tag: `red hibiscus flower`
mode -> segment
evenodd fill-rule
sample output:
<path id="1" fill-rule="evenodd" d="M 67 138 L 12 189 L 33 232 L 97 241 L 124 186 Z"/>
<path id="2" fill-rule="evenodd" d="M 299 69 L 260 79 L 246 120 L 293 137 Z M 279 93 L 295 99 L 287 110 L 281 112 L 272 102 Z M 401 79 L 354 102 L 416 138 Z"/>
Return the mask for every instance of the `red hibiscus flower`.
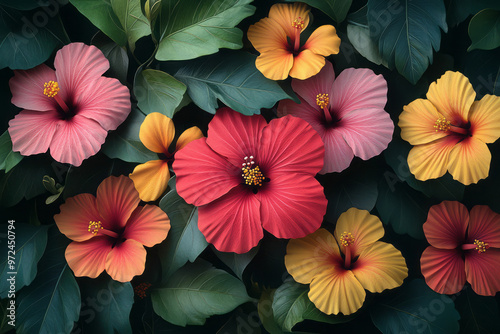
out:
<path id="1" fill-rule="evenodd" d="M 291 116 L 273 120 L 268 125 L 261 115 L 245 116 L 228 108 L 220 108 L 210 123 L 207 138 L 201 138 L 190 143 L 182 150 L 177 153 L 173 168 L 177 176 L 177 191 L 186 201 L 199 207 L 198 225 L 208 242 L 212 243 L 219 251 L 243 253 L 255 246 L 263 236 L 263 228 L 279 238 L 299 238 L 311 233 L 319 228 L 326 210 L 327 201 L 324 195 L 322 187 L 314 177 L 323 167 L 324 146 L 320 137 L 308 123 L 301 119 Z"/>

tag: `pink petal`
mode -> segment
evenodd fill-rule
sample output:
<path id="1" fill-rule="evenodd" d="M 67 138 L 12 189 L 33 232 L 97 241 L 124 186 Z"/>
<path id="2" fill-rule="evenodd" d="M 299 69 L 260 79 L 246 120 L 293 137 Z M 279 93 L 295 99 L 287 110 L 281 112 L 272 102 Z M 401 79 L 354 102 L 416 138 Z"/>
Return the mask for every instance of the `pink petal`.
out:
<path id="1" fill-rule="evenodd" d="M 342 71 L 333 84 L 330 99 L 331 110 L 334 110 L 338 118 L 342 118 L 348 113 L 354 110 L 361 109 L 383 109 L 387 101 L 387 83 L 382 75 L 375 75 L 373 71 L 369 69 L 358 69 L 350 68 Z"/>
<path id="2" fill-rule="evenodd" d="M 328 61 L 325 61 L 325 64 L 319 73 L 305 80 L 292 79 L 292 90 L 302 97 L 311 107 L 320 110 L 316 102 L 316 98 L 318 94 L 329 94 L 330 102 L 335 97 L 331 95 L 332 87 L 333 83 L 335 79 L 335 75 L 332 64 Z"/>
<path id="3" fill-rule="evenodd" d="M 111 277 L 113 279 L 120 282 L 126 282 L 131 281 L 134 276 L 141 275 L 144 271 L 147 252 L 143 246 L 138 242 L 131 239 L 129 239 L 117 244 L 110 252 L 106 260 L 106 271 Z"/>
<path id="4" fill-rule="evenodd" d="M 500 291 L 500 250 L 491 248 L 482 253 L 480 253 L 474 250 L 467 251 L 465 257 L 465 269 L 467 277 L 467 280 L 471 285 L 473 289 L 477 294 L 487 296 L 493 296 Z"/>
<path id="5" fill-rule="evenodd" d="M 126 224 L 132 214 L 139 204 L 140 200 L 137 190 L 135 188 L 131 179 L 122 175 L 118 177 L 114 176 L 110 176 L 103 180 L 97 189 L 96 198 L 98 209 L 103 219 L 102 226 L 106 229 L 116 232 L 119 232 Z"/>
<path id="6" fill-rule="evenodd" d="M 18 107 L 25 109 L 38 111 L 55 110 L 57 107 L 57 102 L 53 99 L 43 94 L 45 82 L 56 81 L 55 71 L 44 64 L 42 64 L 32 69 L 26 70 L 14 70 L 14 76 L 9 80 L 10 89 L 12 93 L 12 98 L 11 102 Z"/>
<path id="7" fill-rule="evenodd" d="M 97 79 L 109 69 L 109 63 L 102 53 L 97 47 L 86 45 L 82 43 L 72 43 L 65 46 L 56 53 L 54 64 L 56 71 L 57 80 L 64 100 L 67 102 L 77 99 L 76 92 L 89 85 L 94 84 Z"/>
<path id="8" fill-rule="evenodd" d="M 354 155 L 366 160 L 371 158 L 381 153 L 388 145 L 392 138 L 394 125 L 389 115 L 384 109 L 361 109 L 355 110 L 345 115 L 340 122 L 340 124 L 336 129 L 341 132 L 343 137 L 354 153 Z"/>
<path id="9" fill-rule="evenodd" d="M 114 239 L 107 236 L 97 237 L 83 242 L 73 242 L 69 244 L 65 252 L 66 259 L 69 266 L 77 277 L 86 276 L 91 278 L 95 278 L 101 274 L 105 268 L 105 264 L 109 253 L 112 249 Z"/>
<path id="10" fill-rule="evenodd" d="M 272 179 L 284 173 L 303 173 L 311 175 L 315 175 L 322 169 L 325 151 L 323 142 L 317 132 L 305 121 L 299 118 L 292 116 L 285 116 L 285 117 L 274 119 L 266 126 L 262 132 L 261 145 L 257 163 L 264 172 L 264 176 Z"/>
<path id="11" fill-rule="evenodd" d="M 315 178 L 309 175 L 290 173 L 286 174 L 282 174 L 266 183 L 258 193 L 262 196 L 261 203 L 261 213 L 263 228 L 278 238 L 301 238 L 317 230 L 321 225 L 324 215 L 326 211 L 327 201 L 323 192 L 323 188 Z"/>
<path id="12" fill-rule="evenodd" d="M 208 242 L 213 244 L 217 250 L 225 252 L 245 253 L 257 245 L 259 241 L 263 236 L 263 232 L 261 222 L 259 194 L 253 194 L 250 188 L 243 186 L 238 186 L 225 195 L 214 201 L 206 205 L 199 207 L 198 227 Z"/>
<path id="13" fill-rule="evenodd" d="M 424 233 L 429 243 L 436 248 L 445 249 L 454 249 L 461 246 L 464 243 L 467 227 L 469 223 L 469 214 L 467 208 L 462 204 L 456 201 L 443 201 L 442 203 L 432 206 L 429 211 L 427 220 L 423 225 Z"/>
<path id="14" fill-rule="evenodd" d="M 319 173 L 322 174 L 334 172 L 340 172 L 348 168 L 354 156 L 353 150 L 350 147 L 345 140 L 341 132 L 336 130 L 338 128 L 331 128 L 329 129 L 325 129 L 323 133 L 320 133 L 324 142 L 325 148 L 324 166 Z"/>
<path id="15" fill-rule="evenodd" d="M 51 144 L 51 143 L 56 132 L 63 121 L 60 119 L 59 115 L 55 110 L 41 111 L 23 110 L 10 121 L 8 130 L 13 144 L 13 151 L 19 152 L 23 155 L 27 156 L 46 152 Z"/>
<path id="16" fill-rule="evenodd" d="M 121 84 L 117 79 L 101 77 L 90 85 L 86 86 L 78 86 L 75 92 L 76 96 L 76 105 L 78 105 L 78 115 L 97 121 L 105 130 L 115 130 L 127 117 L 131 110 L 130 93 L 127 87 Z"/>
<path id="17" fill-rule="evenodd" d="M 324 132 L 325 127 L 324 122 L 325 124 L 323 113 L 319 107 L 315 108 L 311 106 L 302 98 L 299 95 L 298 97 L 301 103 L 299 105 L 293 101 L 288 99 L 280 101 L 277 110 L 277 114 L 280 118 L 286 115 L 290 115 L 298 117 L 304 120 L 310 124 L 318 133 Z"/>
<path id="18" fill-rule="evenodd" d="M 206 143 L 217 153 L 227 158 L 230 163 L 239 168 L 244 161 L 244 157 L 254 156 L 258 156 L 258 142 L 261 136 L 262 129 L 267 125 L 266 121 L 261 115 L 245 116 L 229 108 L 225 107 L 217 110 L 216 115 L 209 124 Z"/>
<path id="19" fill-rule="evenodd" d="M 422 273 L 428 286 L 435 291 L 442 294 L 453 294 L 459 292 L 465 284 L 466 279 L 465 270 L 465 266 L 461 251 L 457 249 L 439 249 L 429 246 L 424 251 L 420 260 Z"/>
<path id="20" fill-rule="evenodd" d="M 474 239 L 488 243 L 490 247 L 500 248 L 500 215 L 492 210 L 486 205 L 477 205 L 472 208 L 470 212 L 470 217 L 468 235 L 468 243 L 474 243 Z"/>
<path id="21" fill-rule="evenodd" d="M 206 143 L 206 138 L 200 138 L 189 143 L 183 149 L 176 153 L 173 168 L 177 176 L 176 183 L 176 187 L 179 194 L 182 197 L 189 203 L 198 206 L 204 205 L 211 202 L 227 193 L 243 181 L 241 174 L 241 170 L 235 167 L 224 158 L 212 150 Z"/>
<path id="22" fill-rule="evenodd" d="M 68 198 L 65 203 L 60 206 L 61 213 L 55 215 L 54 219 L 60 231 L 70 239 L 79 242 L 87 240 L 93 237 L 94 235 L 88 231 L 90 221 L 96 222 L 100 221 L 101 217 L 97 209 L 96 198 L 90 194 L 84 193 L 73 197 Z"/>
<path id="23" fill-rule="evenodd" d="M 146 205 L 143 207 L 139 207 L 133 212 L 126 225 L 124 232 L 122 236 L 126 239 L 133 239 L 148 247 L 152 247 L 156 244 L 161 243 L 167 236 L 167 234 L 170 229 L 170 221 L 166 213 L 158 207 L 154 205 Z"/>

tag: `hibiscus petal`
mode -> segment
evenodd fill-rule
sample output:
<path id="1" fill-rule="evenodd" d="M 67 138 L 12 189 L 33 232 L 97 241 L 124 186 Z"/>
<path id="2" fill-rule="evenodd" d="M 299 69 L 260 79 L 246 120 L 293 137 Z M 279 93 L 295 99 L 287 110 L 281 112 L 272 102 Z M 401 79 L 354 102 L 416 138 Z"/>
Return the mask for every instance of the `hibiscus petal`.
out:
<path id="1" fill-rule="evenodd" d="M 84 193 L 67 199 L 65 203 L 60 206 L 61 213 L 55 215 L 54 219 L 60 231 L 70 239 L 79 242 L 87 240 L 93 237 L 93 234 L 88 231 L 90 221 L 98 222 L 102 219 L 97 209 L 96 198 L 90 194 Z"/>
<path id="2" fill-rule="evenodd" d="M 491 154 L 486 144 L 480 140 L 473 137 L 468 137 L 456 144 L 454 148 L 450 152 L 448 166 L 448 170 L 455 180 L 457 180 L 465 185 L 476 183 L 480 180 L 488 177 L 491 160 Z"/>
<path id="3" fill-rule="evenodd" d="M 324 56 L 328 56 L 332 54 L 338 54 L 341 40 L 336 33 L 336 29 L 331 25 L 323 25 L 319 27 L 311 34 L 302 48 L 307 49 L 316 54 Z M 329 80 L 333 81 L 333 77 Z"/>
<path id="4" fill-rule="evenodd" d="M 330 62 L 325 60 L 325 64 L 317 74 L 305 80 L 292 79 L 292 87 L 294 92 L 295 92 L 302 98 L 300 107 L 306 109 L 306 108 L 313 109 L 315 113 L 321 115 L 322 112 L 317 103 L 316 99 L 318 94 L 331 94 L 332 89 L 332 85 L 335 79 L 335 74 L 333 66 Z M 279 103 L 287 102 L 296 103 L 290 100 L 283 100 Z M 334 98 L 334 96 L 329 96 L 330 100 Z M 305 100 L 308 105 L 303 105 Z"/>
<path id="5" fill-rule="evenodd" d="M 309 78 L 317 74 L 323 68 L 325 64 L 325 60 L 323 56 L 316 54 L 310 50 L 305 49 L 296 56 L 295 55 L 293 65 L 290 70 L 289 75 L 293 78 L 304 80 Z"/>
<path id="6" fill-rule="evenodd" d="M 261 224 L 261 220 L 259 196 L 252 193 L 251 190 L 243 186 L 240 186 L 232 189 L 229 193 L 206 205 L 199 207 L 198 214 L 198 225 L 200 230 L 208 242 L 213 244 L 217 250 L 225 252 L 245 253 L 257 245 L 259 241 L 263 236 L 263 232 Z"/>
<path id="7" fill-rule="evenodd" d="M 464 261 L 462 258 L 462 252 L 458 249 L 439 249 L 429 246 L 424 251 L 420 260 L 422 273 L 428 286 L 433 290 L 442 294 L 453 294 L 458 292 L 464 287 L 466 279 Z"/>
<path id="8" fill-rule="evenodd" d="M 323 217 L 326 212 L 327 201 L 323 192 L 323 188 L 315 178 L 309 175 L 291 173 L 287 174 L 281 174 L 277 177 L 273 178 L 260 189 L 258 194 L 261 195 L 261 216 L 263 228 L 278 238 L 300 238 L 317 230 L 321 225 Z"/>
<path id="9" fill-rule="evenodd" d="M 340 172 L 348 168 L 354 156 L 354 152 L 353 151 L 344 138 L 343 134 L 335 128 L 328 129 L 324 129 L 323 133 L 319 132 L 324 142 L 325 148 L 324 166 L 318 174 L 322 174 L 334 172 Z"/>
<path id="10" fill-rule="evenodd" d="M 199 128 L 195 126 L 193 126 L 184 131 L 179 137 L 176 143 L 176 147 L 175 150 L 177 151 L 181 149 L 187 145 L 189 143 L 194 140 L 204 137 L 203 134 Z"/>
<path id="11" fill-rule="evenodd" d="M 429 86 L 428 92 L 426 96 L 429 101 L 436 107 L 440 114 L 444 115 L 447 120 L 451 121 L 452 125 L 459 126 L 468 122 L 469 111 L 475 99 L 476 94 L 467 77 L 465 77 L 462 73 L 458 72 L 447 71 L 443 76 Z"/>
<path id="12" fill-rule="evenodd" d="M 140 199 L 147 202 L 156 200 L 164 193 L 167 188 L 170 177 L 170 171 L 167 162 L 162 160 L 153 160 L 136 166 L 133 171 L 129 176 L 133 180 L 135 188 L 139 193 Z"/>
<path id="13" fill-rule="evenodd" d="M 424 233 L 429 243 L 436 248 L 445 249 L 454 249 L 461 246 L 465 240 L 466 231 L 470 220 L 467 208 L 459 202 L 455 201 L 444 201 L 439 204 L 432 206 L 429 210 L 427 220 L 423 225 Z"/>
<path id="14" fill-rule="evenodd" d="M 41 112 L 39 111 L 23 110 L 13 119 L 9 121 L 9 126 L 8 130 L 12 143 L 12 150 L 26 156 L 42 153 L 45 153 L 48 149 L 54 137 L 54 135 L 63 121 L 61 121 L 58 113 L 54 110 L 50 110 Z"/>
<path id="15" fill-rule="evenodd" d="M 485 205 L 477 205 L 471 208 L 468 235 L 468 243 L 473 243 L 476 239 L 483 242 L 488 243 L 490 247 L 500 248 L 500 214 L 495 212 Z"/>
<path id="16" fill-rule="evenodd" d="M 119 243 L 110 251 L 106 261 L 105 267 L 106 271 L 111 277 L 113 279 L 120 282 L 130 282 L 134 276 L 141 275 L 144 271 L 147 252 L 143 246 L 138 242 L 129 238 L 123 242 Z"/>
<path id="17" fill-rule="evenodd" d="M 287 78 L 291 69 L 294 64 L 294 59 L 293 54 L 285 49 L 274 49 L 262 53 L 257 57 L 256 62 L 256 68 L 267 78 L 273 80 L 283 80 Z"/>
<path id="18" fill-rule="evenodd" d="M 155 112 L 147 115 L 142 124 L 141 124 L 139 136 L 142 143 L 151 151 L 157 153 L 162 153 L 168 156 L 169 155 L 168 149 L 174 138 L 175 134 L 175 129 L 173 121 L 168 116 Z"/>
<path id="19" fill-rule="evenodd" d="M 295 116 L 301 118 L 307 122 L 321 135 L 325 130 L 324 121 L 324 117 L 320 108 L 316 106 L 318 108 L 314 108 L 299 95 L 298 96 L 301 103 L 299 105 L 293 101 L 288 99 L 280 101 L 277 110 L 277 116 L 282 117 L 288 115 Z M 314 77 L 308 80 L 310 80 L 316 77 Z M 305 80 L 302 82 L 306 82 L 307 80 Z"/>
<path id="20" fill-rule="evenodd" d="M 268 17 L 273 20 L 279 23 L 282 29 L 285 31 L 287 36 L 292 37 L 295 33 L 295 29 L 292 25 L 296 19 L 301 18 L 304 22 L 304 27 L 301 31 L 308 27 L 309 19 L 309 12 L 310 10 L 306 4 L 298 2 L 291 4 L 274 4 L 270 9 Z"/>
<path id="21" fill-rule="evenodd" d="M 487 143 L 494 143 L 500 136 L 500 111 L 500 97 L 492 95 L 486 95 L 479 101 L 475 101 L 472 105 L 469 115 L 469 120 L 471 124 L 470 132 L 473 137 Z"/>
<path id="22" fill-rule="evenodd" d="M 500 291 L 500 249 L 488 249 L 486 252 L 482 253 L 473 250 L 466 252 L 465 259 L 465 270 L 467 277 L 467 281 L 471 283 L 472 288 L 477 294 L 487 296 L 495 296 L 496 293 Z"/>
<path id="23" fill-rule="evenodd" d="M 233 188 L 242 183 L 241 170 L 235 167 L 224 158 L 212 150 L 206 143 L 206 138 L 201 138 L 190 143 L 184 148 L 176 153 L 173 166 L 176 176 L 176 188 L 180 196 L 185 199 L 188 203 L 198 206 L 204 205 L 213 201 L 227 193 Z"/>
<path id="24" fill-rule="evenodd" d="M 384 236 L 385 231 L 383 227 L 382 223 L 378 217 L 370 214 L 368 211 L 355 208 L 351 208 L 340 215 L 335 228 L 334 234 L 337 241 L 340 241 L 341 235 L 344 233 L 351 233 L 354 238 L 354 243 L 349 246 L 351 250 L 352 258 L 360 255 L 364 250 L 372 245 L 377 241 Z M 345 255 L 345 246 L 340 245 L 340 249 Z"/>
<path id="25" fill-rule="evenodd" d="M 393 245 L 378 241 L 368 248 L 365 248 L 356 261 L 352 264 L 352 272 L 363 287 L 371 292 L 375 292 L 379 293 L 386 289 L 392 289 L 400 286 L 408 275 L 408 271 L 405 260 L 400 251 L 396 249 Z"/>
<path id="26" fill-rule="evenodd" d="M 157 206 L 153 205 L 146 205 L 142 207 L 138 207 L 132 214 L 127 223 L 123 234 L 123 238 L 136 240 L 146 247 L 152 247 L 157 244 L 162 242 L 167 236 L 167 234 L 170 229 L 170 221 L 166 213 Z"/>
<path id="27" fill-rule="evenodd" d="M 400 115 L 398 125 L 401 129 L 401 137 L 412 145 L 420 145 L 429 143 L 448 135 L 447 131 L 439 131 L 435 128 L 436 122 L 441 116 L 430 101 L 423 99 L 418 99 L 403 107 L 403 111 Z"/>
<path id="28" fill-rule="evenodd" d="M 258 22 L 252 25 L 248 29 L 247 36 L 253 46 L 258 52 L 262 53 L 275 50 L 276 49 L 287 50 L 288 44 L 286 33 L 281 27 L 278 22 L 272 19 L 268 18 L 263 18 Z"/>
<path id="29" fill-rule="evenodd" d="M 44 64 L 41 64 L 32 69 L 26 70 L 15 70 L 14 75 L 9 82 L 10 89 L 12 93 L 12 98 L 11 102 L 15 105 L 20 108 L 37 111 L 42 111 L 55 110 L 57 107 L 57 102 L 53 99 L 43 94 L 44 90 L 44 83 L 51 81 L 57 81 L 55 71 Z"/>
<path id="30" fill-rule="evenodd" d="M 101 274 L 104 270 L 107 257 L 112 248 L 114 241 L 115 240 L 107 236 L 100 237 L 96 237 L 83 242 L 71 242 L 66 249 L 65 254 L 66 260 L 69 266 L 77 277 L 87 276 L 85 277 L 95 278 Z"/>

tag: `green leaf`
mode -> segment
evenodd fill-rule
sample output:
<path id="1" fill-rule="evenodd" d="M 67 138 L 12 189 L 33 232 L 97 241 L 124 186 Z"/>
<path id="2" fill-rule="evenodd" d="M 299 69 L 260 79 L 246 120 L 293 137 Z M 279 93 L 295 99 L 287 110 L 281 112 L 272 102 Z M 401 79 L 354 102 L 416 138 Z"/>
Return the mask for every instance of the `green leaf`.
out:
<path id="1" fill-rule="evenodd" d="M 5 170 L 5 172 L 8 172 L 20 162 L 24 157 L 18 152 L 12 152 L 12 144 L 10 136 L 7 130 L 0 136 L 0 170 Z"/>
<path id="2" fill-rule="evenodd" d="M 259 114 L 261 108 L 271 108 L 278 101 L 289 97 L 276 82 L 265 78 L 255 67 L 256 56 L 245 52 L 221 52 L 216 55 L 205 57 L 188 63 L 177 71 L 174 77 L 186 84 L 188 93 L 194 103 L 204 110 L 214 114 L 218 106 L 217 99 L 229 107 L 245 115 Z"/>
<path id="3" fill-rule="evenodd" d="M 482 50 L 476 50 L 469 52 L 465 55 L 465 63 L 464 74 L 469 78 L 471 83 L 473 86 L 476 93 L 476 99 L 481 99 L 486 94 L 500 95 L 500 48 L 488 51 Z"/>
<path id="4" fill-rule="evenodd" d="M 213 249 L 218 258 L 232 270 L 240 280 L 243 280 L 243 273 L 245 269 L 259 251 L 259 246 L 256 246 L 249 251 L 245 253 L 240 254 L 229 252 L 221 252 L 217 250 L 213 246 Z"/>
<path id="5" fill-rule="evenodd" d="M 122 84 L 127 85 L 127 75 L 129 64 L 129 60 L 126 49 L 120 46 L 104 34 L 102 32 L 98 32 L 92 39 L 92 44 L 99 48 L 103 53 L 108 60 L 110 64 L 110 69 L 106 72 L 106 76 L 107 76 L 119 79 Z"/>
<path id="6" fill-rule="evenodd" d="M 136 163 L 144 163 L 151 160 L 158 160 L 158 155 L 145 147 L 140 140 L 139 135 L 140 127 L 145 118 L 145 116 L 137 109 L 133 108 L 130 114 L 124 123 L 121 124 L 116 131 L 111 132 L 106 139 L 105 143 L 102 147 L 102 152 L 110 158 L 117 158 L 127 162 Z"/>
<path id="7" fill-rule="evenodd" d="M 475 14 L 484 9 L 488 8 L 493 9 L 500 10 L 500 3 L 496 0 L 447 0 L 447 19 L 450 26 L 454 26 L 465 20 L 469 16 Z"/>
<path id="8" fill-rule="evenodd" d="M 40 1 L 36 0 L 25 0 L 21 1 L 17 0 L 0 0 L 0 5 L 4 5 L 15 9 L 24 10 L 30 10 L 38 7 L 41 5 Z"/>
<path id="9" fill-rule="evenodd" d="M 416 279 L 402 286 L 392 298 L 384 302 L 379 302 L 376 307 L 371 308 L 370 314 L 375 326 L 384 334 L 403 332 L 429 334 L 433 333 L 448 334 L 458 333 L 459 327 L 458 321 L 460 317 L 454 306 L 452 299 L 445 295 L 441 295 L 433 291 L 420 279 Z"/>
<path id="10" fill-rule="evenodd" d="M 254 315 L 254 311 L 249 314 L 242 311 L 241 308 L 237 308 L 234 312 L 232 312 L 231 316 L 224 325 L 217 330 L 217 333 L 224 334 L 261 334 L 261 328 L 259 323 L 253 319 Z"/>
<path id="11" fill-rule="evenodd" d="M 42 16 L 46 20 L 35 19 L 35 14 L 46 13 L 35 10 L 28 12 L 22 12 L 5 7 L 0 7 L 0 69 L 6 67 L 13 69 L 30 69 L 46 61 L 52 53 L 56 47 L 62 45 L 67 38 L 60 20 L 58 17 Z"/>
<path id="12" fill-rule="evenodd" d="M 196 207 L 185 202 L 177 193 L 175 186 L 176 177 L 172 177 L 169 182 L 170 191 L 162 198 L 159 204 L 160 208 L 166 213 L 170 219 L 171 228 L 168 234 L 167 239 L 158 246 L 158 251 L 162 265 L 162 275 L 164 280 L 166 279 L 185 264 L 189 261 L 193 263 L 208 245 L 207 241 L 198 228 L 198 211 Z"/>
<path id="13" fill-rule="evenodd" d="M 282 332 L 281 328 L 276 322 L 274 317 L 274 313 L 272 307 L 274 296 L 276 289 L 265 289 L 262 293 L 258 303 L 258 310 L 259 318 L 267 332 L 271 334 L 281 334 Z"/>
<path id="14" fill-rule="evenodd" d="M 141 0 L 111 0 L 112 9 L 119 20 L 127 38 L 129 47 L 133 53 L 135 49 L 135 44 L 140 38 L 151 34 L 151 30 L 149 22 L 142 12 L 141 7 Z"/>
<path id="15" fill-rule="evenodd" d="M 134 93 L 138 101 L 138 106 L 142 112 L 146 115 L 153 112 L 159 112 L 171 118 L 173 117 L 176 108 L 180 103 L 186 90 L 186 86 L 168 74 L 159 70 L 147 69 L 137 73 L 134 84 Z"/>
<path id="16" fill-rule="evenodd" d="M 469 23 L 468 33 L 472 43 L 468 49 L 469 52 L 475 49 L 491 50 L 500 46 L 500 11 L 489 9 L 485 9 L 476 14 Z"/>
<path id="17" fill-rule="evenodd" d="M 27 287 L 21 290 L 17 298 L 16 331 L 20 334 L 47 333 L 69 333 L 72 329 L 75 321 L 78 320 L 81 304 L 80 291 L 73 274 L 67 264 L 64 253 L 68 243 L 68 239 L 58 231 L 57 226 L 53 226 L 49 229 L 48 238 L 49 242 L 46 250 L 38 266 L 38 273 L 34 281 Z"/>
<path id="18" fill-rule="evenodd" d="M 197 325 L 203 325 L 208 317 L 218 314 L 224 314 L 230 312 L 238 306 L 251 300 L 247 293 L 244 285 L 241 281 L 224 271 L 213 267 L 210 263 L 203 261 L 197 261 L 196 263 L 188 264 L 176 272 L 162 288 L 153 290 L 151 295 L 154 311 L 165 320 L 176 325 L 184 326 L 188 324 Z"/>
<path id="19" fill-rule="evenodd" d="M 395 67 L 404 77 L 414 84 L 418 81 L 433 59 L 433 50 L 438 51 L 440 47 L 441 35 L 440 28 L 447 33 L 446 14 L 443 0 L 403 0 L 399 1 L 369 0 L 367 6 L 368 21 L 371 34 L 378 43 L 379 50 L 382 57 L 388 64 L 391 69 Z"/>
<path id="20" fill-rule="evenodd" d="M 272 306 L 275 320 L 284 332 L 291 332 L 293 327 L 298 323 L 306 319 L 332 324 L 342 323 L 350 320 L 354 318 L 353 316 L 329 316 L 323 313 L 315 307 L 315 305 L 309 300 L 308 295 L 309 289 L 307 285 L 300 284 L 289 278 L 275 291 Z"/>
<path id="21" fill-rule="evenodd" d="M 352 3 L 352 0 L 301 0 L 299 1 L 305 3 L 312 7 L 314 7 L 320 10 L 331 18 L 338 23 L 341 23 L 345 18 L 347 14 Z M 285 0 L 288 2 L 297 2 L 298 0 Z"/>
<path id="22" fill-rule="evenodd" d="M 22 288 L 31 284 L 37 273 L 37 265 L 44 252 L 47 242 L 47 226 L 36 226 L 28 224 L 18 223 L 13 223 L 14 229 L 11 231 L 15 233 L 15 247 L 9 249 L 7 238 L 2 243 L 2 254 L 5 254 L 5 258 L 0 264 L 0 298 L 6 298 L 9 292 L 10 285 L 7 279 L 11 277 L 10 272 L 17 272 L 15 280 L 15 291 L 17 292 Z M 11 255 L 15 263 L 14 268 L 9 268 L 8 262 L 9 258 Z M 6 233 L 7 228 L 3 225 Z"/>
<path id="23" fill-rule="evenodd" d="M 478 296 L 468 285 L 466 288 L 458 293 L 455 303 L 457 309 L 461 316 L 460 323 L 460 333 L 467 334 L 493 334 L 497 333 L 500 326 L 500 311 L 497 302 L 493 296 Z"/>
<path id="24" fill-rule="evenodd" d="M 221 48 L 238 49 L 242 48 L 242 40 L 243 34 L 241 30 L 235 27 L 240 21 L 254 13 L 255 7 L 248 5 L 253 0 L 198 0 L 195 5 L 190 1 L 168 0 L 162 0 L 160 12 L 155 22 L 155 36 L 160 42 L 155 58 L 162 61 L 191 59 L 215 53 Z"/>

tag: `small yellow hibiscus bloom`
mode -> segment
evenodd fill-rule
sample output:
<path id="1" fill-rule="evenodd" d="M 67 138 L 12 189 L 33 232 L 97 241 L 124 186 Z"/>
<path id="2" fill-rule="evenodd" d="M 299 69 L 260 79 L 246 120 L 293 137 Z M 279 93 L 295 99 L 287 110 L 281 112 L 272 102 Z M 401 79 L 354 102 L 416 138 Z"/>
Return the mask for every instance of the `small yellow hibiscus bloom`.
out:
<path id="1" fill-rule="evenodd" d="M 386 233 L 378 217 L 371 215 L 368 211 L 351 208 L 340 216 L 333 235 L 325 229 L 321 228 L 315 232 L 303 238 L 290 240 L 285 257 L 285 263 L 287 270 L 297 282 L 304 284 L 310 284 L 309 298 L 319 310 L 327 314 L 335 314 L 342 313 L 347 316 L 357 311 L 363 304 L 366 295 L 365 289 L 371 292 L 380 292 L 400 286 L 408 275 L 408 271 L 405 260 L 400 251 L 390 244 L 378 240 Z"/>
<path id="2" fill-rule="evenodd" d="M 140 128 L 139 136 L 141 141 L 149 150 L 158 154 L 159 159 L 146 162 L 135 167 L 133 171 L 129 176 L 132 180 L 141 200 L 146 201 L 155 201 L 167 188 L 168 182 L 170 178 L 169 163 L 173 161 L 174 154 L 192 141 L 203 137 L 201 130 L 195 126 L 184 131 L 179 137 L 175 145 L 175 148 L 172 153 L 169 148 L 173 141 L 175 136 L 175 128 L 172 120 L 168 117 L 160 113 L 155 112 L 147 115 Z"/>
<path id="3" fill-rule="evenodd" d="M 304 80 L 318 73 L 325 64 L 325 57 L 339 52 L 340 40 L 336 33 L 336 29 L 330 25 L 323 25 L 316 29 L 301 47 L 300 42 L 300 36 L 309 23 L 309 8 L 304 3 L 295 3 L 291 4 L 275 4 L 270 8 L 269 16 L 250 26 L 247 35 L 251 43 L 260 54 L 256 61 L 256 66 L 263 75 L 272 80 L 285 80 L 289 75 L 294 78 Z"/>

